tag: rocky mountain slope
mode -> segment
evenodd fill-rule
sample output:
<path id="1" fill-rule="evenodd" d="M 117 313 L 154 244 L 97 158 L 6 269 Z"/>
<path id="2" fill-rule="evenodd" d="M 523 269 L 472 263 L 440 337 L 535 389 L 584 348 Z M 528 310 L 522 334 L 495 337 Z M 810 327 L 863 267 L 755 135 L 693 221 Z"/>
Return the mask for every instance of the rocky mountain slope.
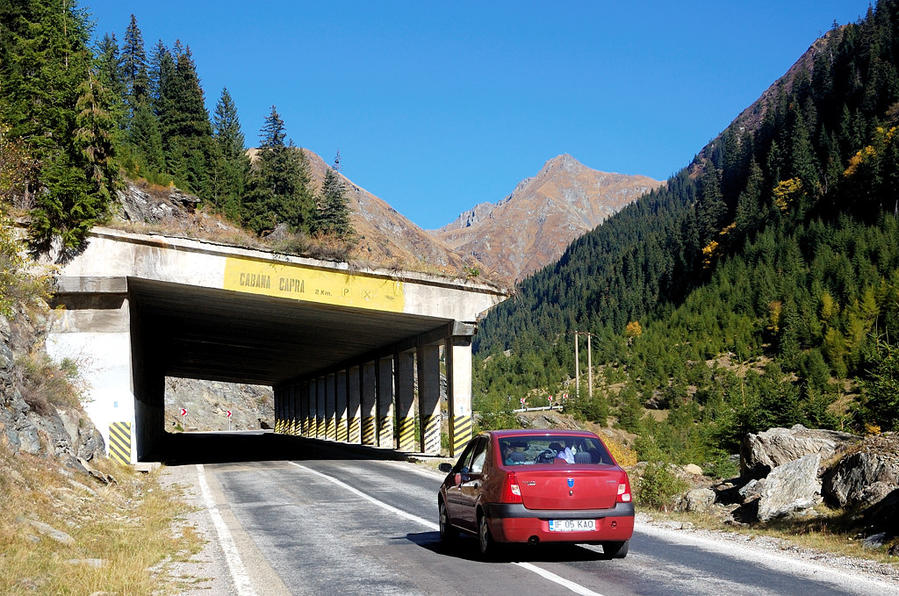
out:
<path id="1" fill-rule="evenodd" d="M 632 201 L 663 183 L 647 177 L 601 172 L 585 166 L 569 155 L 563 154 L 548 161 L 536 176 L 521 181 L 509 196 L 495 204 L 483 203 L 464 213 L 452 223 L 430 232 L 432 236 L 459 253 L 475 258 L 504 278 L 516 281 L 558 259 L 571 241 L 599 224 Z"/>
<path id="2" fill-rule="evenodd" d="M 270 387 L 254 385 L 225 383 L 221 382 L 178 378 L 166 378 L 165 387 L 165 427 L 168 432 L 175 432 L 179 430 L 200 431 L 255 430 L 274 427 L 274 403 L 273 392 Z M 187 410 L 187 415 L 181 416 L 181 409 Z M 232 412 L 230 423 L 226 414 Z"/>
<path id="3" fill-rule="evenodd" d="M 453 276 L 463 276 L 466 267 L 485 267 L 472 258 L 462 256 L 400 214 L 386 202 L 357 185 L 341 174 L 347 194 L 352 224 L 357 237 L 352 240 L 348 255 L 342 252 L 338 257 L 369 266 L 411 270 Z M 118 193 L 118 203 L 112 225 L 146 231 L 201 238 L 235 245 L 303 253 L 313 257 L 328 258 L 328 247 L 301 246 L 291 242 L 283 230 L 277 230 L 268 237 L 258 238 L 222 218 L 197 208 L 201 199 L 174 188 L 129 181 L 124 190 Z M 329 166 L 315 153 L 303 148 L 313 193 L 319 190 Z M 251 159 L 255 150 L 250 150 Z"/>
<path id="4" fill-rule="evenodd" d="M 405 266 L 416 265 L 423 268 L 455 273 L 462 271 L 466 264 L 477 265 L 471 258 L 466 259 L 439 239 L 429 234 L 398 212 L 383 200 L 357 185 L 341 174 L 348 196 L 352 223 L 359 240 L 355 253 L 356 258 L 369 259 L 376 264 Z M 303 148 L 314 188 L 320 188 L 328 167 L 324 160 L 312 151 Z"/>

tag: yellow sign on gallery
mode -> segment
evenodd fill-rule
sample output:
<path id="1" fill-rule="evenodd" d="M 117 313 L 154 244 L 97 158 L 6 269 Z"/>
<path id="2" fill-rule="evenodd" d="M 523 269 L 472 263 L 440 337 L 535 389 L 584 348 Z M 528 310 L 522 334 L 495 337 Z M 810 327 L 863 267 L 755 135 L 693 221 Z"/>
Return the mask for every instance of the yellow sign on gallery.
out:
<path id="1" fill-rule="evenodd" d="M 293 264 L 275 263 L 230 257 L 226 260 L 223 289 L 283 298 L 287 298 L 332 305 L 380 310 L 394 312 L 402 312 L 404 308 L 404 293 L 403 282 L 346 273 L 320 270 Z"/>

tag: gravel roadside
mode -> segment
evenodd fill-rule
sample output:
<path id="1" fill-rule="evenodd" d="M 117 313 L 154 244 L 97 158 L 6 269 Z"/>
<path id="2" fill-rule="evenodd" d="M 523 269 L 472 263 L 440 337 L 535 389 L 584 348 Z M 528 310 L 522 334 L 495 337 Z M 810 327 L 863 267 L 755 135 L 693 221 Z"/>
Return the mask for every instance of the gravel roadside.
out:
<path id="1" fill-rule="evenodd" d="M 220 545 L 208 511 L 203 501 L 199 487 L 197 471 L 194 465 L 165 466 L 160 469 L 160 484 L 177 490 L 185 506 L 184 511 L 179 513 L 180 527 L 192 526 L 201 541 L 201 550 L 186 561 L 173 561 L 168 564 L 168 575 L 176 581 L 176 594 L 188 596 L 219 594 L 230 594 L 235 592 L 224 553 Z"/>

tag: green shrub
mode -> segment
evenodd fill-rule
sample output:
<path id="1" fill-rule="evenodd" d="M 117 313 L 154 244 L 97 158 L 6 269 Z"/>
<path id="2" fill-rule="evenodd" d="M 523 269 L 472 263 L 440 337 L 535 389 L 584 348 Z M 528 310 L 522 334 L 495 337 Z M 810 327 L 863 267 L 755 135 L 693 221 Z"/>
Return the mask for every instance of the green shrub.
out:
<path id="1" fill-rule="evenodd" d="M 675 505 L 677 500 L 688 488 L 688 484 L 671 471 L 665 463 L 649 463 L 637 481 L 635 496 L 636 501 L 640 504 L 655 509 L 667 511 Z"/>

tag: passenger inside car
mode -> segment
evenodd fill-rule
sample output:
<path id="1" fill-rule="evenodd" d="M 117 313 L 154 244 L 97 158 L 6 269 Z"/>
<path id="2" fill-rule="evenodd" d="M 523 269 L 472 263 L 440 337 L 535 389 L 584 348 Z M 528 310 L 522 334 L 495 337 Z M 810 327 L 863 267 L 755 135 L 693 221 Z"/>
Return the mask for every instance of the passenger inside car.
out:
<path id="1" fill-rule="evenodd" d="M 520 464 L 526 462 L 528 458 L 525 452 L 527 445 L 525 442 L 512 442 L 507 444 L 503 456 L 504 464 L 509 465 Z"/>

